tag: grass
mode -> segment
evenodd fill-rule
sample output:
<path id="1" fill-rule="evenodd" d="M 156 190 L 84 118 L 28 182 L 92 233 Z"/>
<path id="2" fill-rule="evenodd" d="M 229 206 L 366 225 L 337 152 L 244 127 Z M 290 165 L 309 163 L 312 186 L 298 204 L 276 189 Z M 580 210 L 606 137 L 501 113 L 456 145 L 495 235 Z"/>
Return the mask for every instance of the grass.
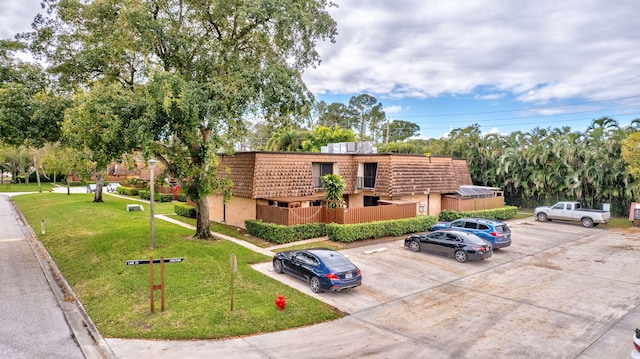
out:
<path id="1" fill-rule="evenodd" d="M 45 219 L 46 231 L 40 238 L 103 336 L 123 338 L 187 339 L 226 338 L 268 332 L 309 325 L 338 318 L 342 315 L 334 308 L 251 269 L 250 264 L 269 261 L 269 257 L 251 251 L 230 241 L 200 241 L 192 239 L 193 231 L 161 220 L 155 220 L 155 250 L 150 250 L 149 212 L 127 212 L 125 208 L 130 200 L 107 196 L 104 203 L 94 203 L 92 194 L 59 194 L 46 192 L 16 196 L 14 200 L 38 234 L 41 219 Z M 165 265 L 165 312 L 160 312 L 160 303 L 157 299 L 155 313 L 150 313 L 149 292 L 149 265 L 125 266 L 126 260 L 151 258 L 185 257 L 185 262 Z M 237 256 L 238 268 L 234 281 L 234 310 L 230 311 L 230 293 L 231 273 L 229 261 L 231 253 Z M 280 294 L 284 295 L 288 304 L 284 311 L 277 310 L 273 300 Z M 155 213 L 173 213 L 172 204 L 160 203 L 155 206 Z M 156 285 L 159 280 L 159 266 L 155 265 Z"/>
<path id="2" fill-rule="evenodd" d="M 630 228 L 632 224 L 632 222 L 626 217 L 616 216 L 612 216 L 610 221 L 606 226 L 614 228 Z"/>
<path id="3" fill-rule="evenodd" d="M 37 182 L 31 182 L 27 185 L 23 183 L 10 184 L 6 183 L 0 183 L 0 193 L 5 192 L 37 192 L 39 191 Z M 41 187 L 43 192 L 47 192 L 54 187 L 51 182 L 41 182 Z"/>

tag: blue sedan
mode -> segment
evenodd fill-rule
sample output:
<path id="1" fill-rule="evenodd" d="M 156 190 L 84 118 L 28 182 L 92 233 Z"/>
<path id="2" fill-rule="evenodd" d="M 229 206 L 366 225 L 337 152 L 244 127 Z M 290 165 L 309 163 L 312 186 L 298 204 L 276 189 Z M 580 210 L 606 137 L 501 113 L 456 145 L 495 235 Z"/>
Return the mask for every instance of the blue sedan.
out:
<path id="1" fill-rule="evenodd" d="M 362 277 L 360 269 L 341 253 L 329 249 L 321 248 L 312 249 L 285 251 L 276 254 L 273 259 L 273 268 L 276 273 L 288 273 L 308 282 L 312 291 L 316 293 L 324 291 L 340 291 L 360 286 L 362 282 Z"/>

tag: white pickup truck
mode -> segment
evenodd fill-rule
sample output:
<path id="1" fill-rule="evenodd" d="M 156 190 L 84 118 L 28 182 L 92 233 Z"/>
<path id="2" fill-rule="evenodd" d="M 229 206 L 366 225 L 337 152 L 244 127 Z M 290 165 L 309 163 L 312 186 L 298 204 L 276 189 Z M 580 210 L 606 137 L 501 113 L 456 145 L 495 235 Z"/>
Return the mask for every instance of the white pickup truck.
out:
<path id="1" fill-rule="evenodd" d="M 601 223 L 609 223 L 611 216 L 609 211 L 592 209 L 583 209 L 579 202 L 559 202 L 550 207 L 536 207 L 534 213 L 538 220 L 542 222 L 549 220 L 560 220 L 581 222 L 584 227 L 591 227 L 596 226 Z"/>

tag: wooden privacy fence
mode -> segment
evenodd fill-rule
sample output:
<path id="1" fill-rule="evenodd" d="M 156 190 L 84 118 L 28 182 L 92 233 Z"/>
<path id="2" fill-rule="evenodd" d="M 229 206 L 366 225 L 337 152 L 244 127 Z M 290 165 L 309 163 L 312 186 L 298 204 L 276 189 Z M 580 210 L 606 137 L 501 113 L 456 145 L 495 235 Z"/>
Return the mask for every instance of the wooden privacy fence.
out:
<path id="1" fill-rule="evenodd" d="M 487 209 L 500 208 L 504 207 L 504 197 L 476 198 L 460 198 L 444 196 L 442 199 L 442 210 L 449 210 L 461 212 L 466 211 L 482 210 Z"/>
<path id="2" fill-rule="evenodd" d="M 284 225 L 291 225 L 322 222 L 327 223 L 350 224 L 406 218 L 411 218 L 417 216 L 416 203 L 407 203 L 405 204 L 399 204 L 353 208 L 338 208 L 332 209 L 320 206 L 293 208 L 288 208 L 262 205 L 258 204 L 256 210 L 256 218 L 265 222 L 274 223 Z"/>

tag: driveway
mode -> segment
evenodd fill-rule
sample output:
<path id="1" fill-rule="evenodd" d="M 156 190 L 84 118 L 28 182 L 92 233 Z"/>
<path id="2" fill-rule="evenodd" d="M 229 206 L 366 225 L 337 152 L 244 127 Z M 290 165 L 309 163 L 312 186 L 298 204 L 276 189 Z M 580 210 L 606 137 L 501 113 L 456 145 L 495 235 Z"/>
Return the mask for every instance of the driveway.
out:
<path id="1" fill-rule="evenodd" d="M 511 221 L 513 245 L 497 251 L 491 258 L 480 262 L 459 263 L 452 259 L 428 253 L 414 253 L 403 247 L 400 241 L 369 247 L 354 248 L 343 251 L 363 270 L 363 286 L 346 292 L 313 294 L 305 283 L 289 276 L 274 274 L 269 263 L 255 265 L 257 270 L 324 301 L 349 314 L 340 320 L 292 330 L 229 340 L 184 342 L 107 339 L 108 343 L 119 357 L 178 357 L 204 358 L 213 355 L 231 358 L 387 358 L 410 357 L 449 358 L 577 358 L 630 357 L 633 331 L 640 322 L 640 267 L 638 257 L 640 246 L 640 231 L 633 229 L 622 231 L 601 227 L 586 229 L 578 225 L 553 222 L 540 223 L 530 220 Z M 370 254 L 364 252 L 375 249 L 381 250 Z"/>

